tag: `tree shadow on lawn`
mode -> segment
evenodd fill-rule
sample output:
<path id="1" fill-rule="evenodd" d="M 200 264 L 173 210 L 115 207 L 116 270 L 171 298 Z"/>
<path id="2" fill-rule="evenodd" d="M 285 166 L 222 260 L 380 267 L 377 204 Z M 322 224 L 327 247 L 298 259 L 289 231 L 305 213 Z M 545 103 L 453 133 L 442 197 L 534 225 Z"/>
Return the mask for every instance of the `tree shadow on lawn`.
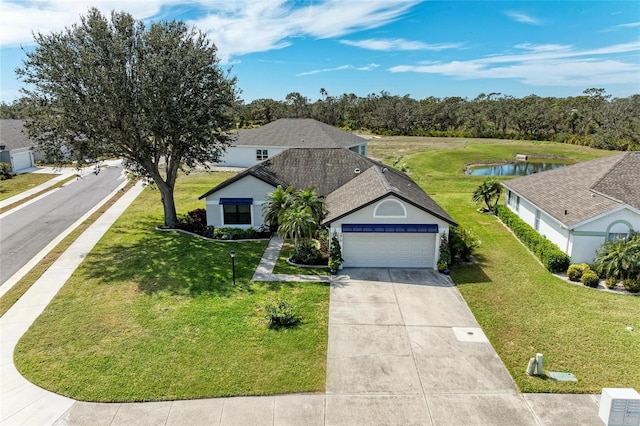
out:
<path id="1" fill-rule="evenodd" d="M 137 240 L 122 238 L 117 242 L 101 247 L 85 260 L 84 270 L 89 278 L 99 279 L 105 285 L 111 285 L 127 282 L 136 282 L 140 291 L 150 294 L 158 292 L 168 292 L 174 295 L 196 296 L 205 293 L 221 296 L 228 296 L 240 290 L 251 291 L 251 278 L 261 258 L 267 243 L 262 241 L 225 243 L 216 241 L 210 241 L 175 232 L 150 231 L 137 234 Z M 232 260 L 230 256 L 230 251 L 235 251 L 235 263 L 236 285 L 233 284 Z M 116 230 L 113 232 L 127 234 L 127 231 Z"/>
<path id="2" fill-rule="evenodd" d="M 479 254 L 475 254 L 475 263 L 457 266 L 451 270 L 451 277 L 455 284 L 472 284 L 491 283 L 492 281 L 490 277 L 486 275 L 481 266 L 486 263 L 485 257 Z"/>

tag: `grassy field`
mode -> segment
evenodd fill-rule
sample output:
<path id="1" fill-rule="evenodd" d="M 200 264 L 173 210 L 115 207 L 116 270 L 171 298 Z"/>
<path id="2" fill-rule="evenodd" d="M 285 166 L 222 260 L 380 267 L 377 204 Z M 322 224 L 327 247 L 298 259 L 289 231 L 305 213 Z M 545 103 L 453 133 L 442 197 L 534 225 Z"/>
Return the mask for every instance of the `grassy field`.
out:
<path id="1" fill-rule="evenodd" d="M 101 401 L 149 401 L 239 395 L 255 395 L 324 391 L 329 289 L 327 284 L 301 283 L 251 283 L 250 279 L 266 246 L 267 241 L 227 243 L 203 240 L 179 233 L 154 231 L 154 226 L 163 223 L 158 191 L 146 190 L 106 234 L 18 345 L 15 355 L 16 365 L 25 377 L 42 387 L 80 400 Z M 197 197 L 231 174 L 202 174 L 179 178 L 176 192 L 177 204 L 182 213 L 203 205 Z M 293 305 L 302 320 L 294 329 L 276 330 L 267 327 L 264 306 L 283 298 Z M 229 253 L 235 249 L 237 285 L 233 285 Z"/>
<path id="2" fill-rule="evenodd" d="M 482 242 L 476 265 L 454 268 L 452 276 L 465 299 L 522 392 L 580 392 L 600 393 L 602 387 L 640 387 L 640 340 L 638 331 L 628 332 L 627 325 L 640 331 L 640 297 L 610 294 L 566 283 L 547 272 L 495 217 L 479 214 L 470 199 L 472 191 L 487 177 L 463 175 L 466 164 L 511 160 L 515 154 L 552 154 L 582 161 L 616 153 L 568 145 L 551 143 L 450 139 L 431 138 L 424 144 L 417 138 L 385 138 L 373 140 L 370 146 L 371 155 L 385 160 L 403 155 L 413 178 L 462 225 L 472 230 Z M 545 354 L 545 371 L 573 372 L 580 381 L 560 383 L 543 378 L 528 377 L 525 373 L 527 362 L 537 351 Z"/>
<path id="3" fill-rule="evenodd" d="M 16 176 L 10 179 L 0 181 L 0 201 L 11 197 L 28 190 L 48 181 L 56 176 L 55 174 L 47 174 L 25 173 Z"/>

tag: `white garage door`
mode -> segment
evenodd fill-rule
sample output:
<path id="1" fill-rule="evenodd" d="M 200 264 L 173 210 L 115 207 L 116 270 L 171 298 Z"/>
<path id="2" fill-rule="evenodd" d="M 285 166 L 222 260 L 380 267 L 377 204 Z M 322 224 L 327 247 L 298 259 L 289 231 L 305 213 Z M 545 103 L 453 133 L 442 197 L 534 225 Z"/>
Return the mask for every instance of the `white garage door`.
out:
<path id="1" fill-rule="evenodd" d="M 28 151 L 25 152 L 15 153 L 12 154 L 12 163 L 13 171 L 16 172 L 33 166 L 31 158 L 31 153 Z"/>
<path id="2" fill-rule="evenodd" d="M 438 234 L 430 233 L 343 233 L 343 255 L 345 267 L 400 267 L 433 268 L 435 264 L 435 239 Z"/>

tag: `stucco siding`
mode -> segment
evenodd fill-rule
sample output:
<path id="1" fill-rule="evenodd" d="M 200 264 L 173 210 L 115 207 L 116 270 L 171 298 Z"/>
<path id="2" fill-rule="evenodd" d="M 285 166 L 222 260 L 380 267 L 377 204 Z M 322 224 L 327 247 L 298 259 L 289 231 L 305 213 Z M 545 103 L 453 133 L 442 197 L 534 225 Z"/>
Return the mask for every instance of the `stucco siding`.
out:
<path id="1" fill-rule="evenodd" d="M 253 198 L 253 204 L 251 205 L 252 219 L 252 223 L 248 225 L 233 225 L 233 227 L 244 228 L 254 227 L 257 228 L 264 223 L 262 212 L 262 206 L 268 193 L 273 192 L 274 187 L 252 176 L 246 176 L 246 177 L 233 183 L 206 197 L 207 224 L 211 226 L 232 226 L 223 224 L 222 206 L 220 204 L 220 198 Z"/>
<path id="2" fill-rule="evenodd" d="M 563 251 L 567 252 L 569 234 L 569 230 L 561 227 L 559 223 L 553 220 L 543 212 L 539 212 L 540 218 L 538 232 L 547 239 L 555 244 Z"/>
<path id="3" fill-rule="evenodd" d="M 268 157 L 272 157 L 282 152 L 288 148 L 280 147 L 269 147 L 247 146 L 236 146 L 234 147 L 229 147 L 226 151 L 218 165 L 222 166 L 237 167 L 250 167 L 259 162 L 256 157 L 256 151 L 259 149 L 268 151 Z"/>
<path id="4" fill-rule="evenodd" d="M 569 249 L 568 253 L 571 257 L 573 263 L 593 262 L 595 258 L 597 249 L 601 247 L 606 241 L 609 233 L 627 233 L 630 231 L 640 231 L 640 214 L 628 208 L 609 214 L 605 215 L 572 230 L 569 245 Z"/>

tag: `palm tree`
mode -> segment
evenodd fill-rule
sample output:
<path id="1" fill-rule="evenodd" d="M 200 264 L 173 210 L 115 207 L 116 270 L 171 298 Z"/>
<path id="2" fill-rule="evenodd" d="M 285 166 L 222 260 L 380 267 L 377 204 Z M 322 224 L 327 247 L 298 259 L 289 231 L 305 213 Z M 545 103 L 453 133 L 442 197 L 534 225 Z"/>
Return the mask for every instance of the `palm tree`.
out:
<path id="1" fill-rule="evenodd" d="M 310 213 L 319 225 L 327 213 L 327 210 L 324 203 L 324 199 L 319 196 L 313 187 L 296 191 L 293 195 L 293 205 L 304 209 Z"/>
<path id="2" fill-rule="evenodd" d="M 597 251 L 594 265 L 608 278 L 612 278 L 619 280 L 630 278 L 635 278 L 640 272 L 640 234 L 634 233 L 627 239 L 621 239 L 614 241 L 608 241 Z"/>
<path id="3" fill-rule="evenodd" d="M 498 180 L 492 178 L 487 180 L 480 185 L 478 187 L 472 194 L 472 201 L 479 203 L 484 202 L 486 205 L 489 212 L 492 212 L 499 201 L 500 197 L 502 193 L 502 186 Z"/>
<path id="4" fill-rule="evenodd" d="M 294 188 L 290 185 L 285 191 L 280 184 L 272 193 L 267 194 L 265 203 L 262 208 L 265 221 L 267 223 L 273 228 L 277 229 L 279 225 L 281 217 L 292 205 L 294 200 L 293 196 Z"/>
<path id="5" fill-rule="evenodd" d="M 282 239 L 292 239 L 294 243 L 294 248 L 297 253 L 301 241 L 303 240 L 310 239 L 318 228 L 318 223 L 309 211 L 303 208 L 297 207 L 290 207 L 280 218 L 280 224 L 278 228 L 278 233 Z"/>

